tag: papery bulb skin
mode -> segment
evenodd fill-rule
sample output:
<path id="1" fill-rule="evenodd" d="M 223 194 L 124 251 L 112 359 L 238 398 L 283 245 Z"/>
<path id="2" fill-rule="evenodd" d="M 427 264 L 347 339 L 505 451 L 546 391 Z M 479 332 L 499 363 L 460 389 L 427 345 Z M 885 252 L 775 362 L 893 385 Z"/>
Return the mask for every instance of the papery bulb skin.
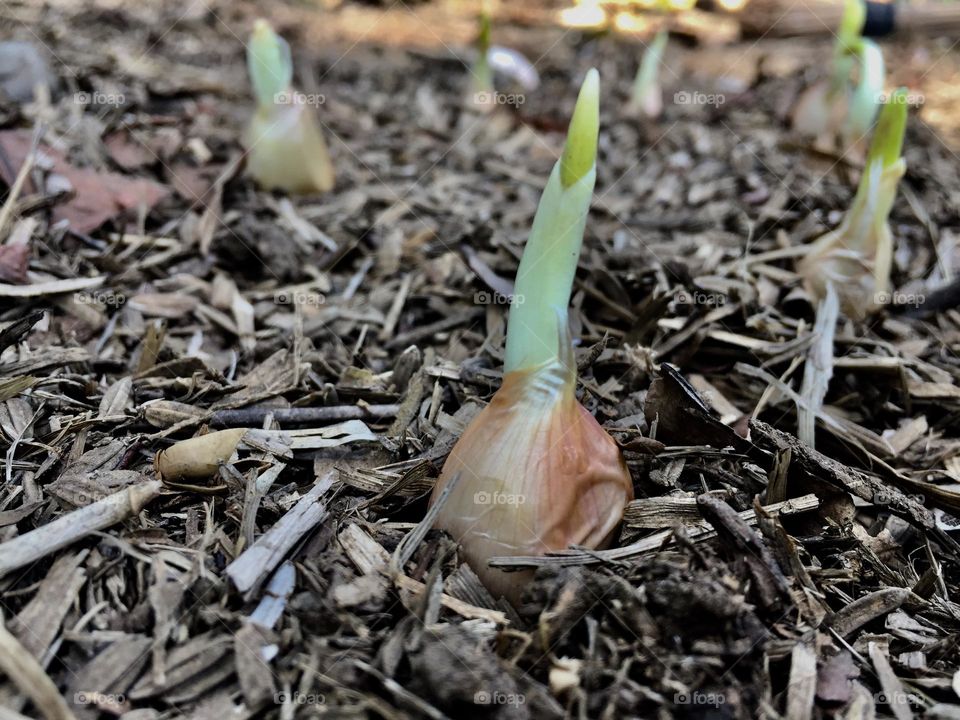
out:
<path id="1" fill-rule="evenodd" d="M 847 117 L 849 101 L 847 87 L 835 89 L 829 79 L 824 79 L 806 88 L 797 100 L 791 115 L 791 125 L 794 131 L 801 135 L 814 139 L 816 146 L 832 147 L 843 128 Z"/>
<path id="2" fill-rule="evenodd" d="M 864 253 L 849 249 L 843 241 L 844 233 L 840 230 L 836 230 L 820 238 L 809 255 L 804 258 L 798 268 L 808 292 L 818 301 L 825 297 L 827 284 L 832 283 L 837 294 L 841 309 L 847 317 L 860 321 L 879 308 L 888 289 L 888 279 L 891 271 L 893 239 L 888 226 L 885 222 L 874 231 L 879 253 Z"/>
<path id="3" fill-rule="evenodd" d="M 280 190 L 291 193 L 317 193 L 330 191 L 334 185 L 334 173 L 326 145 L 311 107 L 305 104 L 291 102 L 291 104 L 274 104 L 256 111 L 244 139 L 247 150 L 247 172 L 263 190 Z M 285 97 L 293 99 L 299 96 L 285 92 Z"/>
<path id="4" fill-rule="evenodd" d="M 435 526 L 447 531 L 461 544 L 466 560 L 495 597 L 502 595 L 516 604 L 533 571 L 508 572 L 487 566 L 487 561 L 494 556 L 541 555 L 577 545 L 595 549 L 607 544 L 621 521 L 625 505 L 633 498 L 632 480 L 617 444 L 575 397 L 575 377 L 569 366 L 557 360 L 534 368 L 507 372 L 501 388 L 465 431 L 449 455 L 431 498 L 431 505 L 457 473 L 461 478 L 440 512 Z"/>
<path id="5" fill-rule="evenodd" d="M 896 194 L 898 182 L 905 172 L 905 163 L 901 160 L 883 168 L 882 162 L 874 161 L 864 171 L 866 176 L 850 210 L 839 227 L 816 240 L 808 253 L 798 264 L 798 271 L 808 292 L 818 301 L 825 297 L 827 284 L 832 283 L 837 294 L 841 309 L 850 319 L 863 320 L 885 302 L 889 288 L 893 256 L 893 239 L 888 219 Z"/>
<path id="6" fill-rule="evenodd" d="M 627 108 L 627 113 L 635 115 L 639 114 L 649 119 L 653 120 L 659 118 L 663 111 L 663 94 L 661 86 L 655 83 L 645 90 L 640 98 L 633 98 Z"/>

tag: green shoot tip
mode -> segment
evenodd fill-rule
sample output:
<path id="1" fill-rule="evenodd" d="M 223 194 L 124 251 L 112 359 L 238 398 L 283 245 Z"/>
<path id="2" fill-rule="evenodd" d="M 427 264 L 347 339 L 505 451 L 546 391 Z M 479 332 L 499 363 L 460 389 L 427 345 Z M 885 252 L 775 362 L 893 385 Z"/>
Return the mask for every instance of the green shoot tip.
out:
<path id="1" fill-rule="evenodd" d="M 599 129 L 599 72 L 592 68 L 587 74 L 581 87 L 572 118 L 569 125 L 566 143 L 561 159 L 560 178 L 562 186 L 568 188 L 585 176 L 595 164 Z"/>
<path id="2" fill-rule="evenodd" d="M 864 0 L 845 0 L 842 17 L 838 32 L 838 42 L 843 49 L 848 52 L 855 52 L 856 41 L 860 38 L 866 19 L 866 5 Z"/>
<path id="3" fill-rule="evenodd" d="M 893 92 L 882 109 L 877 123 L 868 158 L 868 162 L 878 159 L 882 159 L 883 167 L 888 167 L 898 161 L 901 156 L 908 112 L 908 95 L 906 87 L 901 87 Z"/>
<path id="4" fill-rule="evenodd" d="M 481 53 L 485 53 L 489 50 L 491 43 L 492 27 L 491 18 L 488 12 L 485 10 L 480 13 L 479 22 L 480 30 L 478 35 L 477 44 L 478 48 Z"/>
<path id="5" fill-rule="evenodd" d="M 275 96 L 287 91 L 292 81 L 293 68 L 289 45 L 277 34 L 266 20 L 258 19 L 254 24 L 247 52 L 248 67 L 258 105 L 265 107 L 272 106 Z"/>

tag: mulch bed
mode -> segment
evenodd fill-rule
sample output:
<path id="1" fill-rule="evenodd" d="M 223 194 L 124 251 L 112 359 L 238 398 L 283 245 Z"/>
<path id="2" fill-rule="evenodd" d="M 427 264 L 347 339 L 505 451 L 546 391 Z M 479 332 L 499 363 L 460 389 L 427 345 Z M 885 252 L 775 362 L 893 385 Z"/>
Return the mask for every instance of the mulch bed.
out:
<path id="1" fill-rule="evenodd" d="M 0 494 L 0 642 L 0 718 L 307 718 L 311 717 L 546 718 L 960 717 L 960 544 L 960 389 L 960 315 L 950 281 L 960 269 L 960 166 L 950 146 L 915 112 L 904 145 L 908 170 L 890 220 L 897 243 L 893 303 L 861 324 L 841 318 L 834 343 L 834 371 L 813 450 L 797 441 L 797 400 L 816 310 L 793 269 L 806 244 L 839 222 L 856 189 L 857 162 L 807 149 L 785 129 L 786 112 L 830 45 L 799 40 L 700 49 L 677 39 L 668 51 L 663 118 L 643 122 L 625 111 L 639 49 L 621 38 L 516 26 L 502 30 L 538 63 L 543 85 L 517 103 L 483 114 L 468 104 L 464 44 L 445 43 L 432 14 L 445 9 L 468 34 L 474 11 L 451 2 L 376 10 L 353 2 L 326 9 L 163 3 L 135 7 L 93 2 L 75 5 L 12 3 L 0 9 L 17 38 L 48 47 L 58 88 L 50 102 L 0 105 L 0 174 L 9 189 L 0 218 L 0 446 L 4 451 Z M 489 596 L 448 536 L 422 525 L 432 484 L 455 440 L 500 384 L 507 298 L 542 186 L 559 153 L 580 78 L 591 65 L 600 69 L 603 94 L 598 182 L 571 305 L 581 400 L 622 445 L 637 491 L 612 549 L 500 563 L 537 567 L 519 607 Z M 259 10 L 273 17 L 294 48 L 300 90 L 315 95 L 338 176 L 334 193 L 301 199 L 261 192 L 243 175 L 239 137 L 250 111 L 242 39 Z M 231 428 L 228 460 L 204 480 L 160 481 L 156 455 L 188 437 Z M 955 72 L 958 56 L 933 40 L 886 47 L 893 75 L 922 93 Z M 338 24 L 379 14 L 360 43 L 337 42 Z M 402 48 L 408 33 L 438 41 Z M 921 72 L 915 63 L 940 57 L 940 69 Z M 709 93 L 713 105 L 682 102 Z"/>

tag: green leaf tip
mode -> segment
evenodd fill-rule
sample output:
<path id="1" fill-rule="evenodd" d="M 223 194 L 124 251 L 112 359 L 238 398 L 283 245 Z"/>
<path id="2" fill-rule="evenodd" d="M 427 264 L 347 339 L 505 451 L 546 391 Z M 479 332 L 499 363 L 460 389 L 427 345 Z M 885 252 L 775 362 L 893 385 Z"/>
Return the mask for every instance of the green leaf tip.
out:
<path id="1" fill-rule="evenodd" d="M 586 175 L 595 164 L 599 129 L 599 72 L 595 69 L 591 69 L 584 78 L 569 127 L 566 143 L 561 159 L 560 178 L 563 188 L 570 187 Z"/>
<path id="2" fill-rule="evenodd" d="M 908 95 L 906 87 L 900 87 L 892 93 L 881 111 L 869 152 L 868 163 L 877 159 L 881 160 L 884 167 L 888 167 L 898 161 L 901 156 L 908 112 Z"/>
<path id="3" fill-rule="evenodd" d="M 248 68 L 258 105 L 264 108 L 274 104 L 276 95 L 289 91 L 292 80 L 293 69 L 289 45 L 275 32 L 266 20 L 259 19 L 255 21 L 247 51 Z"/>
<path id="4" fill-rule="evenodd" d="M 491 37 L 492 33 L 491 20 L 489 13 L 485 10 L 482 10 L 479 19 L 479 24 L 480 28 L 477 41 L 478 50 L 483 53 L 488 52 L 491 44 Z"/>
<path id="5" fill-rule="evenodd" d="M 846 0 L 838 32 L 838 42 L 842 49 L 848 52 L 856 52 L 856 44 L 860 37 L 866 20 L 866 5 L 864 0 Z"/>

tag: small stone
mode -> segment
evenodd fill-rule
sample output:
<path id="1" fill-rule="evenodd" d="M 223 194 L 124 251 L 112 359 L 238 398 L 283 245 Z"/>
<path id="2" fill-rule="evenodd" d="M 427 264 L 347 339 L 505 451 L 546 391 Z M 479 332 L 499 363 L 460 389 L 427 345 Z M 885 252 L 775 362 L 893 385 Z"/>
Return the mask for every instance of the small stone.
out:
<path id="1" fill-rule="evenodd" d="M 0 41 L 0 95 L 16 103 L 27 103 L 34 99 L 35 88 L 40 85 L 52 90 L 54 79 L 44 55 L 34 44 L 24 41 Z"/>

